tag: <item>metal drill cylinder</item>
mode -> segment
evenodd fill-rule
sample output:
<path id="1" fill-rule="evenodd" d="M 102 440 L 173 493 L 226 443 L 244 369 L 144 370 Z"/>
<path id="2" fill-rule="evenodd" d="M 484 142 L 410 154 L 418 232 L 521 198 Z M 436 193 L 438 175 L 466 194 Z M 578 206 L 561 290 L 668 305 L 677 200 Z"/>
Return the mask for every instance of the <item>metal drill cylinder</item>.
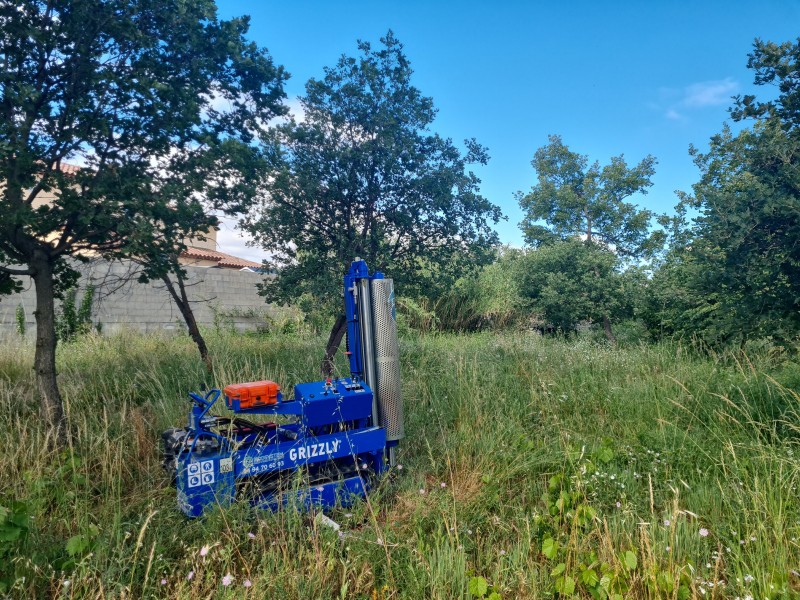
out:
<path id="1" fill-rule="evenodd" d="M 374 279 L 371 284 L 374 340 L 375 369 L 377 384 L 373 389 L 377 393 L 380 424 L 385 428 L 387 441 L 395 441 L 404 438 L 403 404 L 402 406 L 399 351 L 393 283 L 392 279 Z"/>
<path id="2" fill-rule="evenodd" d="M 363 370 L 363 377 L 367 384 L 373 391 L 373 398 L 372 417 L 374 425 L 381 425 L 378 404 L 377 392 L 378 388 L 375 363 L 375 342 L 371 290 L 369 280 L 365 278 L 360 280 L 357 285 L 357 309 L 360 328 Z"/>

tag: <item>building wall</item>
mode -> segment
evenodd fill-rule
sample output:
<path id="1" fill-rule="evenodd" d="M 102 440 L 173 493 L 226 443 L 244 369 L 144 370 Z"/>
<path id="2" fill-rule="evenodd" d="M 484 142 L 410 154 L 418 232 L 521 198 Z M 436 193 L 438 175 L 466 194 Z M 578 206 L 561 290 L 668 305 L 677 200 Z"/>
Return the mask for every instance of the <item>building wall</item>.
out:
<path id="1" fill-rule="evenodd" d="M 93 321 L 101 324 L 104 334 L 127 328 L 142 331 L 177 330 L 185 327 L 181 315 L 161 281 L 142 284 L 135 281 L 137 266 L 131 262 L 113 263 L 97 260 L 76 266 L 82 275 L 79 285 L 78 300 L 82 297 L 83 291 L 90 283 L 95 285 Z M 265 276 L 255 273 L 228 269 L 193 267 L 187 265 L 187 292 L 192 300 L 196 318 L 201 326 L 213 326 L 221 323 L 226 327 L 232 326 L 241 331 L 253 330 L 265 325 L 267 317 L 276 315 L 276 309 L 266 304 L 257 291 L 256 284 L 262 282 Z M 0 296 L 0 336 L 15 331 L 17 306 L 22 305 L 25 311 L 28 334 L 34 331 L 35 294 L 30 278 L 20 278 L 24 285 L 24 292 L 8 296 Z"/>

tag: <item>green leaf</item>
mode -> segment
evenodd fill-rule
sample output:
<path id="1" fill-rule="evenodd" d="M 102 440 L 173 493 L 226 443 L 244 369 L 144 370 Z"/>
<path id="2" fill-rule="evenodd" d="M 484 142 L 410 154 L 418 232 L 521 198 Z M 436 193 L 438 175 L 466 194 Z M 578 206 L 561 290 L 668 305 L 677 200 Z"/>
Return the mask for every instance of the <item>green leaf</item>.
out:
<path id="1" fill-rule="evenodd" d="M 556 556 L 559 548 L 559 544 L 550 537 L 544 539 L 542 546 L 542 552 L 548 559 L 553 560 Z"/>
<path id="2" fill-rule="evenodd" d="M 483 598 L 488 591 L 488 584 L 486 580 L 482 577 L 472 577 L 468 583 L 468 591 L 470 595 L 479 598 Z"/>
<path id="3" fill-rule="evenodd" d="M 487 598 L 487 600 L 502 600 L 501 596 L 498 592 L 494 591 L 492 591 Z"/>
<path id="4" fill-rule="evenodd" d="M 556 581 L 556 590 L 561 594 L 566 595 L 570 595 L 574 593 L 575 589 L 575 583 L 574 579 L 569 576 L 559 577 Z"/>
<path id="5" fill-rule="evenodd" d="M 637 558 L 635 552 L 629 550 L 624 553 L 624 563 L 628 569 L 632 571 L 636 569 L 638 563 Z"/>
<path id="6" fill-rule="evenodd" d="M 596 456 L 598 460 L 602 462 L 607 464 L 613 460 L 614 456 L 613 450 L 607 446 L 603 446 L 597 451 Z"/>
<path id="7" fill-rule="evenodd" d="M 603 575 L 599 582 L 601 587 L 607 591 L 609 591 L 611 584 L 612 580 L 610 576 L 608 574 L 604 575 Z"/>
<path id="8" fill-rule="evenodd" d="M 562 574 L 563 574 L 566 568 L 566 567 L 565 563 L 559 563 L 559 564 L 555 566 L 551 572 L 551 577 L 557 577 Z"/>
<path id="9" fill-rule="evenodd" d="M 4 541 L 9 542 L 19 539 L 22 533 L 22 529 L 16 526 L 12 525 L 4 525 L 0 527 L 0 541 Z"/>
<path id="10" fill-rule="evenodd" d="M 72 537 L 67 541 L 66 550 L 70 557 L 74 557 L 83 553 L 88 549 L 90 542 L 89 538 L 83 534 L 79 534 Z"/>
<path id="11" fill-rule="evenodd" d="M 591 588 L 597 586 L 600 581 L 596 572 L 592 569 L 587 569 L 581 573 L 581 579 L 585 585 Z"/>

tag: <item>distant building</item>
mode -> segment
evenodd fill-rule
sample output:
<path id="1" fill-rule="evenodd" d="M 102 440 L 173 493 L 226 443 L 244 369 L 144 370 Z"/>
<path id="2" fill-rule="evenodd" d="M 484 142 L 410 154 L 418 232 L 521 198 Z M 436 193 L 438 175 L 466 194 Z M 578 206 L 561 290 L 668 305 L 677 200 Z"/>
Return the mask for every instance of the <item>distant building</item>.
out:
<path id="1" fill-rule="evenodd" d="M 226 254 L 217 250 L 217 230 L 214 229 L 203 235 L 205 239 L 187 238 L 184 242 L 188 248 L 178 257 L 180 265 L 213 268 L 220 268 L 238 270 L 248 270 L 261 273 L 262 265 L 256 262 Z M 32 209 L 51 204 L 57 196 L 54 190 L 43 190 L 37 194 L 32 204 Z M 59 169 L 66 174 L 75 173 L 80 167 L 68 164 L 62 164 Z"/>

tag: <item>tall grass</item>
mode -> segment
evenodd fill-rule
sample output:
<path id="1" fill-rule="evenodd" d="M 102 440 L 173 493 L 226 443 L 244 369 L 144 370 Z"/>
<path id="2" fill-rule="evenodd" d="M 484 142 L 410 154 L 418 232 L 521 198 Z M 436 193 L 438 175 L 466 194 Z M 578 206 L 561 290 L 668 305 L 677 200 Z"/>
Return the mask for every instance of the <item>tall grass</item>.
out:
<path id="1" fill-rule="evenodd" d="M 10 554 L 2 568 L 16 578 L 10 597 L 99 598 L 469 598 L 470 581 L 480 578 L 502 598 L 552 598 L 570 576 L 577 595 L 589 597 L 583 573 L 607 565 L 623 598 L 767 598 L 794 597 L 800 584 L 800 532 L 798 420 L 800 368 L 780 355 L 732 353 L 709 358 L 683 346 L 661 345 L 617 349 L 583 340 L 568 342 L 528 334 L 406 337 L 400 341 L 407 423 L 400 464 L 366 503 L 330 513 L 343 526 L 341 538 L 306 514 L 257 512 L 242 503 L 189 522 L 176 508 L 175 495 L 159 465 L 159 433 L 186 421 L 186 391 L 269 377 L 290 391 L 292 384 L 317 379 L 324 339 L 281 335 L 255 337 L 208 333 L 216 371 L 207 375 L 189 338 L 134 335 L 84 338 L 59 347 L 60 380 L 74 437 L 67 452 L 50 451 L 36 410 L 29 344 L 11 340 L 0 348 L 0 507 L 23 501 L 33 520 L 23 541 L 7 542 Z M 626 551 L 636 556 L 635 568 L 625 564 Z"/>

